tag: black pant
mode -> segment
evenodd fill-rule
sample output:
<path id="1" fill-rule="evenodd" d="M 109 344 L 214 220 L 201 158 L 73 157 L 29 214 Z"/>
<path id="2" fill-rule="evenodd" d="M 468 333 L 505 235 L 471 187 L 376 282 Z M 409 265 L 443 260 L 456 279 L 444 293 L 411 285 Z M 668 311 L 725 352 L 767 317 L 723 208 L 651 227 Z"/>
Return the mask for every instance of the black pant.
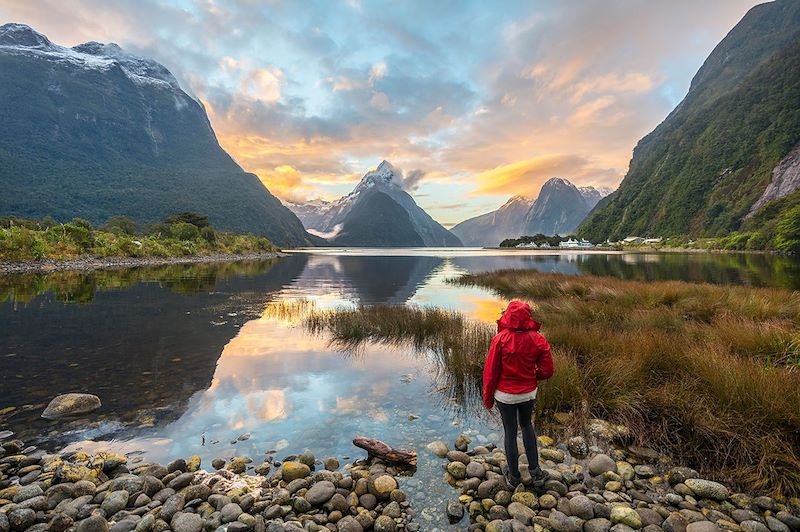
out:
<path id="1" fill-rule="evenodd" d="M 531 472 L 538 467 L 538 453 L 536 435 L 532 422 L 532 417 L 535 405 L 535 398 L 522 403 L 508 404 L 496 401 L 496 403 L 500 412 L 504 428 L 504 444 L 510 475 L 515 478 L 520 478 L 519 465 L 519 456 L 517 444 L 517 435 L 518 425 L 521 426 L 523 443 Z"/>

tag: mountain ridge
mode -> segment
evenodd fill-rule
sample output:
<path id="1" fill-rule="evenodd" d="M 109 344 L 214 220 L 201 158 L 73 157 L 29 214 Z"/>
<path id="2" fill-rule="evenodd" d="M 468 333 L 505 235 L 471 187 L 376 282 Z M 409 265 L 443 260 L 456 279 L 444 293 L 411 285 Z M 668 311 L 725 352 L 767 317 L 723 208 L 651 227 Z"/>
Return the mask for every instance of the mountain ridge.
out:
<path id="1" fill-rule="evenodd" d="M 301 220 L 307 231 L 327 239 L 332 245 L 366 245 L 357 242 L 371 242 L 370 246 L 385 247 L 418 245 L 429 246 L 461 246 L 460 240 L 428 215 L 402 187 L 402 173 L 384 159 L 374 170 L 368 171 L 350 193 L 334 201 L 315 200 L 304 203 L 286 203 Z M 394 223 L 398 235 L 395 239 L 385 231 L 385 226 L 372 222 L 373 230 L 355 226 L 354 220 L 367 225 L 370 219 L 358 210 L 372 213 L 374 218 L 384 224 Z M 401 216 L 393 221 L 368 204 L 372 200 L 377 201 L 393 212 L 399 213 L 389 202 L 393 202 L 407 214 L 408 218 Z M 418 235 L 420 240 L 413 237 L 412 233 Z"/>
<path id="2" fill-rule="evenodd" d="M 89 42 L 69 48 L 52 43 L 47 37 L 24 24 L 9 23 L 0 27 L 0 118 L 0 187 L 0 214 L 32 218 L 51 216 L 63 222 L 79 216 L 99 225 L 112 216 L 126 215 L 141 223 L 152 223 L 178 211 L 193 211 L 206 215 L 215 226 L 223 230 L 261 234 L 280 246 L 309 245 L 320 241 L 306 232 L 298 218 L 275 198 L 254 174 L 245 172 L 220 146 L 203 106 L 181 89 L 175 77 L 160 63 L 128 53 L 117 45 Z"/>
<path id="3" fill-rule="evenodd" d="M 487 247 L 497 246 L 502 240 L 540 233 L 547 234 L 568 234 L 575 230 L 580 222 L 601 199 L 611 192 L 607 187 L 597 187 L 589 186 L 577 187 L 567 179 L 555 177 L 545 182 L 538 197 L 533 199 L 518 195 L 512 197 L 498 209 L 463 221 L 452 227 L 451 231 L 459 237 L 465 245 Z"/>
<path id="4" fill-rule="evenodd" d="M 724 236 L 749 227 L 747 220 L 755 214 L 753 208 L 767 190 L 779 165 L 800 143 L 800 84 L 800 2 L 778 0 L 753 7 L 713 50 L 693 79 L 686 97 L 653 131 L 641 139 L 635 148 L 628 172 L 617 191 L 596 207 L 579 228 L 579 234 L 592 240 L 619 239 L 631 235 L 710 237 Z M 797 192 L 796 180 L 789 180 L 790 186 L 776 188 L 782 196 L 771 197 L 772 202 Z M 770 224 L 786 210 L 778 208 L 763 228 L 749 228 L 769 232 Z M 785 202 L 788 207 L 800 202 Z"/>

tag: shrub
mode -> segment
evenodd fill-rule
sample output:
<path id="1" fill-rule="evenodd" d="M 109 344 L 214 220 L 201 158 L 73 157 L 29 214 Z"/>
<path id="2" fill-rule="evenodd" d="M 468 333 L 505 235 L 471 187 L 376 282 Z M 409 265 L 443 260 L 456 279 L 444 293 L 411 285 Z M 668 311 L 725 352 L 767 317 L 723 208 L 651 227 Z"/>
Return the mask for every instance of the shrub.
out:
<path id="1" fill-rule="evenodd" d="M 112 232 L 116 234 L 120 234 L 135 235 L 138 230 L 138 226 L 136 222 L 130 218 L 125 216 L 113 216 L 100 228 L 106 231 Z"/>
<path id="2" fill-rule="evenodd" d="M 800 204 L 781 214 L 776 225 L 775 246 L 777 250 L 788 252 L 800 252 Z"/>
<path id="3" fill-rule="evenodd" d="M 214 243 L 217 239 L 216 231 L 210 226 L 206 226 L 200 230 L 200 234 L 205 241 L 209 243 Z"/>
<path id="4" fill-rule="evenodd" d="M 186 222 L 179 222 L 174 224 L 170 228 L 170 233 L 175 238 L 182 241 L 189 241 L 198 239 L 200 236 L 200 231 L 197 226 Z"/>

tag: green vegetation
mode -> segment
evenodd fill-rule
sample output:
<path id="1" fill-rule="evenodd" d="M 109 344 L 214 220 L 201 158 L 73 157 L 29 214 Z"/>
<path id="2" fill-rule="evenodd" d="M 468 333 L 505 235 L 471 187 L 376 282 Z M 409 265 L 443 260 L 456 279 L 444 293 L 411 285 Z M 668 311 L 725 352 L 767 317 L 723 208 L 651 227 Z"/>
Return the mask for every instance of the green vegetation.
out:
<path id="1" fill-rule="evenodd" d="M 790 237 L 785 239 L 771 233 L 770 228 L 745 217 L 766 188 L 774 168 L 800 141 L 800 82 L 800 2 L 779 1 L 755 7 L 718 46 L 697 74 L 685 99 L 654 131 L 642 139 L 635 149 L 628 173 L 617 191 L 600 202 L 579 228 L 578 235 L 594 241 L 617 240 L 630 235 L 653 236 L 730 237 L 721 244 L 729 249 L 756 249 L 797 250 L 797 239 Z M 780 201 L 762 208 L 757 218 L 778 228 L 779 219 L 785 219 L 779 229 L 792 233 L 788 219 L 797 215 L 789 212 L 798 201 L 796 197 L 790 201 Z"/>
<path id="2" fill-rule="evenodd" d="M 124 217 L 114 217 L 98 229 L 94 229 L 88 221 L 78 218 L 69 223 L 59 224 L 49 218 L 41 221 L 24 220 L 10 217 L 0 218 L 0 261 L 15 261 L 54 259 L 59 260 L 92 257 L 171 257 L 220 254 L 243 254 L 269 252 L 278 250 L 266 238 L 249 235 L 239 235 L 216 231 L 208 222 L 208 218 L 192 213 L 183 213 L 166 218 L 165 223 L 155 224 L 140 230 L 134 221 Z"/>
<path id="3" fill-rule="evenodd" d="M 52 294 L 55 300 L 65 303 L 90 303 L 101 292 L 127 289 L 138 283 L 149 282 L 156 282 L 176 293 L 187 294 L 213 291 L 221 280 L 244 276 L 252 276 L 267 273 L 280 259 L 269 259 L 254 261 L 183 264 L 171 264 L 141 268 L 103 269 L 88 271 L 68 271 L 25 273 L 4 276 L 0 275 L 0 303 L 7 301 L 24 304 L 33 301 L 36 297 L 47 293 Z"/>
<path id="4" fill-rule="evenodd" d="M 462 277 L 451 282 L 492 288 L 502 297 L 527 299 L 534 305 L 536 316 L 544 321 L 543 332 L 554 347 L 557 375 L 541 388 L 537 407 L 544 418 L 557 411 L 571 410 L 574 423 L 569 430 L 580 430 L 589 418 L 598 417 L 629 426 L 637 441 L 671 452 L 677 459 L 739 486 L 792 497 L 800 494 L 800 294 L 782 290 L 670 282 L 639 282 L 588 276 L 576 277 L 527 271 L 502 271 Z M 405 343 L 419 351 L 432 352 L 448 371 L 451 387 L 461 387 L 473 401 L 479 397 L 482 366 L 494 326 L 472 321 L 460 314 L 438 309 L 382 306 L 310 313 L 305 325 L 313 331 L 327 330 L 334 341 L 349 349 L 365 341 Z"/>
<path id="5" fill-rule="evenodd" d="M 575 235 L 562 236 L 556 235 L 551 235 L 549 236 L 540 233 L 532 236 L 522 236 L 518 238 L 507 238 L 500 243 L 500 247 L 516 247 L 521 244 L 527 244 L 534 243 L 538 246 L 542 246 L 559 247 L 560 242 L 576 238 Z"/>
<path id="6" fill-rule="evenodd" d="M 202 105 L 186 94 L 160 84 L 133 83 L 119 71 L 77 68 L 68 62 L 46 60 L 35 54 L 0 54 L 0 102 L 0 162 L 0 214 L 39 219 L 47 214 L 64 223 L 79 215 L 97 226 L 113 215 L 126 215 L 141 223 L 153 223 L 178 210 L 204 212 L 220 230 L 262 235 L 281 246 L 306 245 L 315 241 L 305 231 L 300 221 L 266 189 L 256 175 L 244 172 L 219 145 Z"/>

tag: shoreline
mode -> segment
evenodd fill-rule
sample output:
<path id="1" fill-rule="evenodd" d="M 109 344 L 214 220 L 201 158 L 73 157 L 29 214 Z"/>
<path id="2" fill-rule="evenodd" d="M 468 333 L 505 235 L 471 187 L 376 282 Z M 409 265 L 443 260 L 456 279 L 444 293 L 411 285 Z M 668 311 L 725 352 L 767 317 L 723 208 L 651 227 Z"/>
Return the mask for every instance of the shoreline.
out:
<path id="1" fill-rule="evenodd" d="M 75 271 L 86 272 L 98 270 L 122 269 L 135 267 L 190 264 L 235 262 L 255 260 L 267 260 L 288 256 L 282 251 L 273 252 L 240 254 L 222 254 L 167 257 L 89 257 L 70 259 L 54 259 L 19 261 L 0 261 L 0 275 L 5 275 L 31 273 L 47 273 L 69 271 Z"/>

